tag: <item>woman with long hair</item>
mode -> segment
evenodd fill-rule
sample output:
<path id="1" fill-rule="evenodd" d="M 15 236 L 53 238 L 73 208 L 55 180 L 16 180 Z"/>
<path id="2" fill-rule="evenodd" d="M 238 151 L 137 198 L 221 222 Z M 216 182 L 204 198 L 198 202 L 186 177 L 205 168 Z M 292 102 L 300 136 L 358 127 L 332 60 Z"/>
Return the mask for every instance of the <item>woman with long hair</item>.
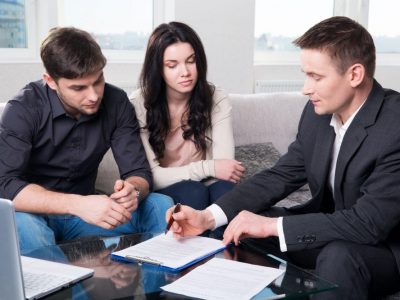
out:
<path id="1" fill-rule="evenodd" d="M 140 88 L 131 95 L 141 129 L 141 136 L 154 179 L 154 190 L 172 197 L 176 203 L 182 203 L 197 209 L 204 209 L 239 182 L 245 168 L 234 157 L 234 144 L 231 120 L 231 107 L 227 95 L 206 80 L 207 64 L 204 48 L 197 34 L 188 25 L 178 22 L 172 22 L 167 24 L 162 24 L 155 29 L 149 39 L 143 67 L 140 78 Z"/>

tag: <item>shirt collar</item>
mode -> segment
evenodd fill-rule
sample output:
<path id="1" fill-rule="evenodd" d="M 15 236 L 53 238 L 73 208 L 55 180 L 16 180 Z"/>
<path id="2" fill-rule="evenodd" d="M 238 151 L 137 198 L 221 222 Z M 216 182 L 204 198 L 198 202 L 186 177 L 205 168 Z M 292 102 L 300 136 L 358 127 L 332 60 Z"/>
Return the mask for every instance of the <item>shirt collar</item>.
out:
<path id="1" fill-rule="evenodd" d="M 333 114 L 330 122 L 330 126 L 331 126 L 334 128 L 335 134 L 338 134 L 339 130 L 346 132 L 355 117 L 366 101 L 366 98 L 361 105 L 359 107 L 349 118 L 344 124 L 342 124 L 339 118 L 336 114 Z"/>
<path id="2" fill-rule="evenodd" d="M 66 115 L 65 109 L 64 108 L 55 90 L 51 89 L 46 83 L 47 86 L 48 94 L 52 111 L 53 119 L 54 119 L 62 115 Z"/>

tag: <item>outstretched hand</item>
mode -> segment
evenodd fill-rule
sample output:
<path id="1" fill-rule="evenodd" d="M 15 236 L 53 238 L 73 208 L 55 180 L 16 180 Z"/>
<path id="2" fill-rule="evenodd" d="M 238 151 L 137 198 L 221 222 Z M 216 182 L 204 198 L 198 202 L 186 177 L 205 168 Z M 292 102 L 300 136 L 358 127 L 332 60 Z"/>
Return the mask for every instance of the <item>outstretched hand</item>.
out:
<path id="1" fill-rule="evenodd" d="M 257 238 L 265 238 L 271 236 L 278 236 L 277 225 L 277 218 L 273 218 L 262 216 L 252 213 L 248 211 L 242 211 L 231 221 L 224 232 L 223 241 L 224 244 L 228 244 L 233 241 L 237 246 L 241 239 L 250 237 Z"/>

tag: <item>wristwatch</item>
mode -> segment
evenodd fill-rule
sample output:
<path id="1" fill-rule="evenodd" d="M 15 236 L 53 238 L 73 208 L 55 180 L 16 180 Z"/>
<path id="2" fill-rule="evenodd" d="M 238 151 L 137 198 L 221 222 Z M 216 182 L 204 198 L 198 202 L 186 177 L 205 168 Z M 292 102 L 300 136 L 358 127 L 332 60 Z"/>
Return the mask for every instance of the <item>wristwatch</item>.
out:
<path id="1" fill-rule="evenodd" d="M 134 189 L 136 193 L 137 199 L 140 200 L 140 192 L 135 186 Z"/>

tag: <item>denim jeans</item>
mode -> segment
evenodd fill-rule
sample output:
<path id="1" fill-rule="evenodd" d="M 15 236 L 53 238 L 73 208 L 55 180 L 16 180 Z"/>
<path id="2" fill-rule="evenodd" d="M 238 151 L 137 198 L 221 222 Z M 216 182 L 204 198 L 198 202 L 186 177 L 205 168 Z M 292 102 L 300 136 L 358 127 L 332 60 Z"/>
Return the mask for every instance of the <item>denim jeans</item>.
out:
<path id="1" fill-rule="evenodd" d="M 62 241 L 69 240 L 81 237 L 94 236 L 116 236 L 126 234 L 148 232 L 155 234 L 159 233 L 165 230 L 166 224 L 165 218 L 166 210 L 174 204 L 170 197 L 156 193 L 150 193 L 145 200 L 141 201 L 137 210 L 132 213 L 132 219 L 128 222 L 110 230 L 105 229 L 95 225 L 87 223 L 78 217 L 70 215 L 45 215 L 16 212 L 16 220 L 20 246 L 21 254 L 27 253 L 37 248 L 55 244 Z"/>

